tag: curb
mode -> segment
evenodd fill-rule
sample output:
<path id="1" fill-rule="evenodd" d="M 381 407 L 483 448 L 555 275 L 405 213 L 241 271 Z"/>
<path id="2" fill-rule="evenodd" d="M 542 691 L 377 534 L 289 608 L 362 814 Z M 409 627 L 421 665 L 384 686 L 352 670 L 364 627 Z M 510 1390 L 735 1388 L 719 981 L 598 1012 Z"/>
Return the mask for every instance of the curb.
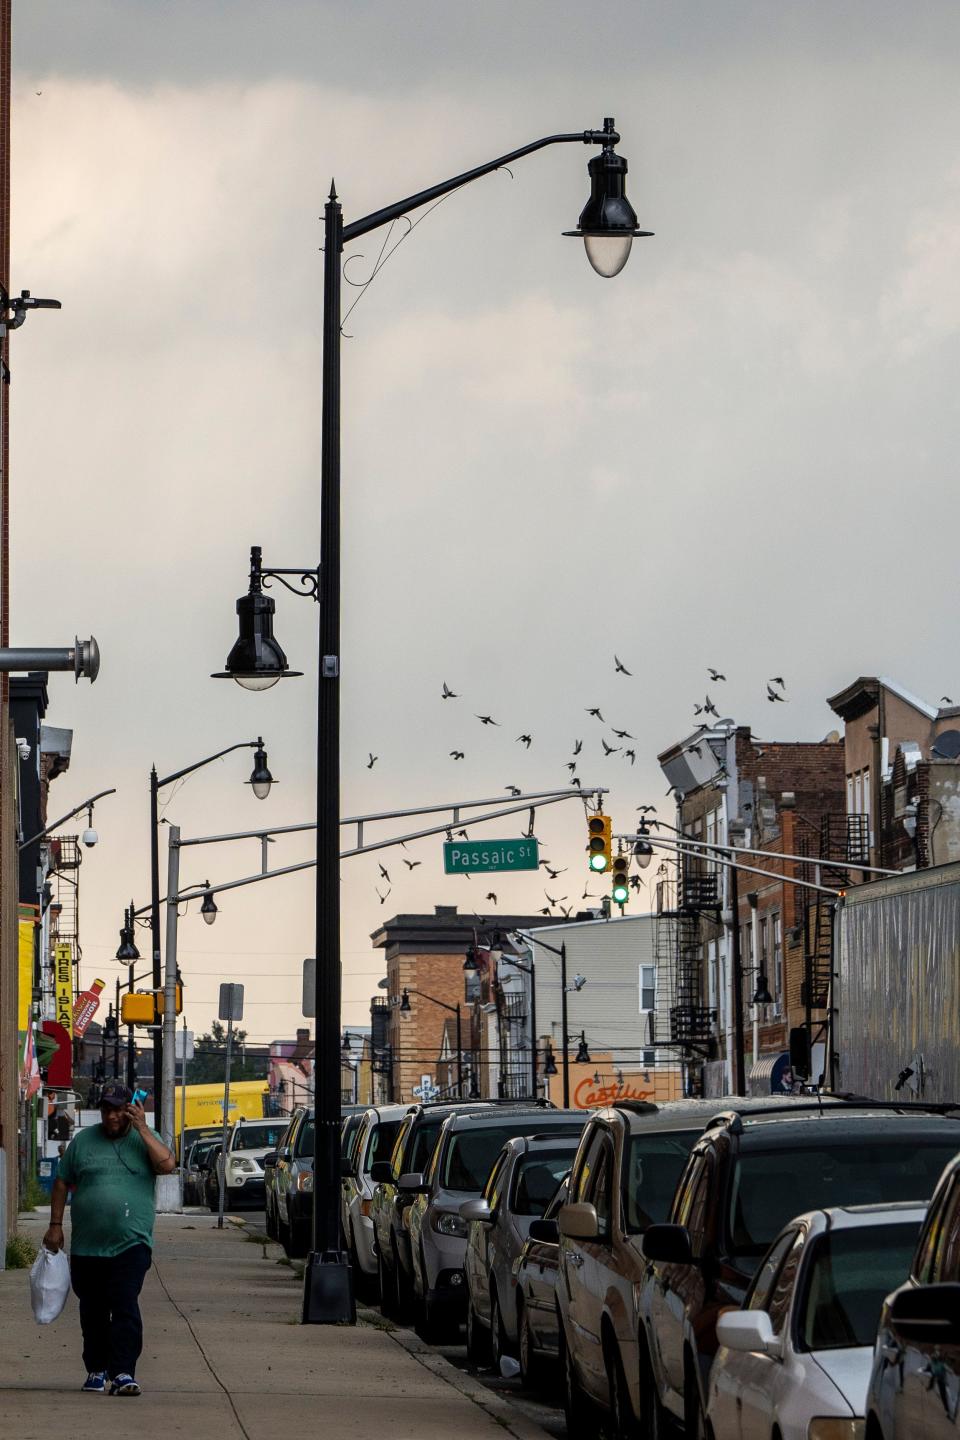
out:
<path id="1" fill-rule="evenodd" d="M 547 1431 L 525 1415 L 512 1402 L 493 1393 L 480 1381 L 460 1371 L 443 1357 L 437 1354 L 411 1330 L 399 1327 L 384 1330 L 386 1334 L 425 1368 L 463 1395 L 483 1410 L 517 1440 L 554 1440 Z M 365 1312 L 380 1318 L 380 1311 L 373 1310 Z M 365 1311 L 358 1309 L 358 1317 Z"/>

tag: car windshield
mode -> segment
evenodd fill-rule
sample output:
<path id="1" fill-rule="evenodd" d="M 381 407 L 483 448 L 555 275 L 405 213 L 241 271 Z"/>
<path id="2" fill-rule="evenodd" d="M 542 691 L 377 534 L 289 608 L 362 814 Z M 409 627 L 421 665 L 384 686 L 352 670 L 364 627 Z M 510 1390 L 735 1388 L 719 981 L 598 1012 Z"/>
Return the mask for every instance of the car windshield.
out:
<path id="1" fill-rule="evenodd" d="M 640 1233 L 652 1224 L 665 1222 L 668 1218 L 677 1182 L 686 1163 L 691 1149 L 701 1133 L 697 1128 L 672 1133 L 654 1132 L 641 1132 L 631 1135 L 627 1160 L 623 1172 L 623 1211 L 627 1233 Z"/>
<path id="2" fill-rule="evenodd" d="M 367 1173 L 376 1160 L 388 1160 L 392 1151 L 400 1126 L 401 1120 L 387 1122 L 381 1122 L 373 1127 L 368 1138 L 364 1160 L 363 1168 Z"/>
<path id="3" fill-rule="evenodd" d="M 310 1156 L 314 1155 L 314 1121 L 310 1119 L 303 1122 L 300 1128 L 296 1145 L 296 1157 Z"/>
<path id="4" fill-rule="evenodd" d="M 440 1182 L 443 1188 L 455 1191 L 478 1194 L 482 1191 L 494 1162 L 506 1141 L 517 1136 L 534 1133 L 543 1128 L 543 1116 L 529 1116 L 495 1126 L 487 1126 L 452 1132 L 447 1145 Z M 566 1132 L 579 1137 L 582 1126 Z"/>
<path id="5" fill-rule="evenodd" d="M 798 1331 L 801 1349 L 812 1351 L 874 1345 L 881 1308 L 885 1297 L 908 1277 L 920 1226 L 919 1221 L 890 1223 L 864 1228 L 836 1229 L 817 1240 L 807 1273 L 806 1294 L 799 1298 Z"/>
<path id="6" fill-rule="evenodd" d="M 188 1168 L 193 1167 L 197 1167 L 202 1164 L 216 1146 L 216 1141 L 196 1142 L 190 1152 L 188 1159 Z"/>
<path id="7" fill-rule="evenodd" d="M 578 1144 L 577 1138 L 572 1138 L 569 1145 L 565 1148 L 522 1157 L 515 1173 L 512 1209 L 517 1216 L 532 1217 L 542 1217 L 555 1194 L 559 1183 L 568 1172 Z"/>
<path id="8" fill-rule="evenodd" d="M 244 1125 L 237 1128 L 230 1148 L 234 1151 L 275 1148 L 287 1127 L 283 1121 L 273 1125 Z"/>
<path id="9" fill-rule="evenodd" d="M 411 1148 L 409 1161 L 404 1162 L 404 1169 L 408 1172 L 421 1172 L 425 1171 L 432 1155 L 442 1122 L 439 1117 L 425 1122 L 417 1127 Z"/>
<path id="10" fill-rule="evenodd" d="M 355 1137 L 363 1118 L 359 1113 L 348 1116 L 342 1123 L 341 1136 L 341 1156 L 346 1157 L 350 1154 Z"/>
<path id="11" fill-rule="evenodd" d="M 794 1215 L 822 1207 L 929 1200 L 946 1163 L 956 1156 L 960 1133 L 922 1142 L 890 1136 L 879 1139 L 875 1133 L 867 1140 L 849 1134 L 834 1144 L 765 1151 L 748 1149 L 741 1154 L 733 1182 L 730 1212 L 731 1235 L 730 1256 L 757 1262 L 783 1227 Z"/>

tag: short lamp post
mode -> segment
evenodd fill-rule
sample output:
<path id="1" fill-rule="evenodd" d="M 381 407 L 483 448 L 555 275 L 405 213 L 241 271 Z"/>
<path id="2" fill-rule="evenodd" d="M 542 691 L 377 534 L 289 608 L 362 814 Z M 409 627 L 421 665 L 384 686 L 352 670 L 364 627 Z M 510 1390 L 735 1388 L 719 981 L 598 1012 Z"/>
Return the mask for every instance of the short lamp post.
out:
<path id="1" fill-rule="evenodd" d="M 652 233 L 638 229 L 636 215 L 626 195 L 627 161 L 615 150 L 620 138 L 610 117 L 601 129 L 549 135 L 344 225 L 341 207 L 333 183 L 325 209 L 321 468 L 320 487 L 320 566 L 261 571 L 258 548 L 253 551 L 249 592 L 238 600 L 239 636 L 220 675 L 251 689 L 264 689 L 293 674 L 273 633 L 274 600 L 263 593 L 264 583 L 274 579 L 318 600 L 319 650 L 317 737 L 316 995 L 315 1004 L 317 1035 L 313 1243 L 304 1273 L 303 1323 L 356 1323 L 350 1267 L 341 1247 L 339 1212 L 340 1174 L 340 918 L 339 845 L 340 807 L 340 715 L 339 711 L 341 566 L 340 525 L 341 298 L 343 246 L 527 155 L 554 144 L 585 144 L 599 151 L 589 162 L 590 194 L 575 229 L 564 233 L 583 239 L 589 264 L 606 278 L 618 274 L 628 259 L 634 238 Z"/>

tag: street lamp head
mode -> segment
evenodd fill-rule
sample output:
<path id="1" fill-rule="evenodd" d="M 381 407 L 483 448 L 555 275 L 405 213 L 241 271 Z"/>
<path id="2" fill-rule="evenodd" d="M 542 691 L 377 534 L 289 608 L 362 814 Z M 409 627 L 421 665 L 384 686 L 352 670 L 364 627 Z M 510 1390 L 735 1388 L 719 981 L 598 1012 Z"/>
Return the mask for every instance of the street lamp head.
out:
<path id="1" fill-rule="evenodd" d="M 272 784 L 275 783 L 267 764 L 267 756 L 262 739 L 258 739 L 258 743 L 254 757 L 254 766 L 249 782 L 256 798 L 263 800 L 269 795 Z"/>
<path id="2" fill-rule="evenodd" d="M 463 971 L 468 974 L 472 973 L 475 974 L 478 970 L 478 966 L 474 949 L 472 947 L 467 950 L 463 965 Z"/>
<path id="3" fill-rule="evenodd" d="M 400 1015 L 407 1018 L 412 1012 L 408 991 L 404 989 L 400 1000 L 399 1011 Z"/>
<path id="4" fill-rule="evenodd" d="M 215 921 L 218 913 L 218 908 L 212 891 L 208 888 L 205 892 L 200 912 L 204 920 L 208 925 L 212 925 Z"/>
<path id="5" fill-rule="evenodd" d="M 547 1049 L 543 1070 L 545 1076 L 555 1076 L 558 1072 L 555 1058 L 552 1046 Z"/>
<path id="6" fill-rule="evenodd" d="M 773 997 L 769 990 L 765 972 L 761 970 L 758 973 L 756 989 L 752 999 L 753 1005 L 765 1005 L 773 1003 Z"/>
<path id="7" fill-rule="evenodd" d="M 134 932 L 133 908 L 132 906 L 124 913 L 124 923 L 120 931 L 120 944 L 116 953 L 116 960 L 123 964 L 132 965 L 139 961 L 140 954 L 133 940 Z"/>
<path id="8" fill-rule="evenodd" d="M 634 845 L 633 854 L 639 868 L 647 868 L 651 862 L 653 855 L 653 848 L 649 841 L 642 838 L 638 838 Z"/>
<path id="9" fill-rule="evenodd" d="M 582 1064 L 587 1064 L 591 1063 L 591 1058 L 585 1037 L 585 1032 L 581 1030 L 581 1034 L 575 1059 L 575 1063 Z"/>
<path id="10" fill-rule="evenodd" d="M 626 159 L 616 153 L 613 147 L 619 140 L 612 117 L 606 117 L 604 124 L 603 149 L 588 162 L 592 193 L 579 217 L 578 228 L 563 234 L 583 238 L 587 257 L 595 272 L 606 278 L 612 278 L 623 269 L 629 257 L 633 238 L 649 236 L 653 233 L 638 229 L 636 213 L 625 194 L 625 181 L 628 167 Z"/>
<path id="11" fill-rule="evenodd" d="M 259 547 L 252 547 L 249 591 L 235 602 L 240 624 L 238 638 L 228 655 L 224 672 L 215 672 L 213 678 L 233 678 L 241 687 L 253 691 L 269 689 L 282 678 L 298 676 L 303 673 L 289 670 L 285 654 L 273 635 L 274 598 L 263 593 L 261 574 L 261 552 Z"/>

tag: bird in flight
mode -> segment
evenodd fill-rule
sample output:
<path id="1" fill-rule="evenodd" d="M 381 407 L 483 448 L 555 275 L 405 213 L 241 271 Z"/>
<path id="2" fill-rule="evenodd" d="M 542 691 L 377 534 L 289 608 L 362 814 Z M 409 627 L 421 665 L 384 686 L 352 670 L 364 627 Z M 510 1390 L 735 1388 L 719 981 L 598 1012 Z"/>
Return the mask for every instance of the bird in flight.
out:
<path id="1" fill-rule="evenodd" d="M 576 756 L 580 754 L 582 750 L 582 743 L 583 743 L 581 739 L 576 739 L 573 750 L 573 755 Z"/>
<path id="2" fill-rule="evenodd" d="M 423 863 L 419 860 L 415 861 L 411 861 L 403 857 L 403 863 L 407 866 L 410 871 Z"/>
<path id="3" fill-rule="evenodd" d="M 545 896 L 551 906 L 558 906 L 569 898 L 565 896 L 558 899 L 549 896 L 548 892 L 544 891 Z"/>
<path id="4" fill-rule="evenodd" d="M 592 708 L 587 707 L 586 713 L 598 719 L 605 724 L 604 719 L 599 708 L 596 707 Z"/>
<path id="5" fill-rule="evenodd" d="M 468 834 L 466 829 L 459 829 L 456 833 L 459 838 L 468 839 Z"/>
<path id="6" fill-rule="evenodd" d="M 523 743 L 528 750 L 532 742 L 532 736 L 529 734 L 523 734 L 517 738 L 517 743 Z"/>
<path id="7" fill-rule="evenodd" d="M 537 912 L 545 916 L 548 916 L 552 914 L 550 907 L 543 907 Z"/>
<path id="8" fill-rule="evenodd" d="M 718 712 L 709 696 L 706 695 L 702 712 L 718 717 Z"/>
<path id="9" fill-rule="evenodd" d="M 490 725 L 499 726 L 501 722 L 497 722 L 489 716 L 476 715 L 475 718 L 477 718 L 485 725 Z"/>
<path id="10" fill-rule="evenodd" d="M 726 681 L 726 676 L 712 667 L 708 667 L 708 674 L 711 681 L 715 683 L 719 681 Z"/>
<path id="11" fill-rule="evenodd" d="M 465 756 L 465 752 L 458 750 L 452 750 L 448 755 L 455 760 L 462 760 Z"/>
<path id="12" fill-rule="evenodd" d="M 779 676 L 775 677 L 770 677 L 769 684 L 778 686 L 781 689 L 785 689 L 785 682 L 783 677 Z"/>
<path id="13" fill-rule="evenodd" d="M 442 699 L 460 698 L 459 694 L 455 693 L 450 689 L 444 680 L 442 691 Z"/>
<path id="14" fill-rule="evenodd" d="M 613 727 L 613 732 L 617 738 L 627 738 L 634 739 L 631 733 L 624 730 L 620 730 Z"/>
<path id="15" fill-rule="evenodd" d="M 368 752 L 369 760 L 366 768 L 372 769 L 379 757 L 372 754 L 372 752 Z"/>
<path id="16" fill-rule="evenodd" d="M 610 747 L 603 737 L 601 741 L 606 757 L 613 753 L 617 753 L 622 747 Z"/>
<path id="17" fill-rule="evenodd" d="M 629 758 L 631 765 L 634 765 L 636 760 L 636 752 L 631 748 L 624 750 L 624 758 Z"/>
<path id="18" fill-rule="evenodd" d="M 514 785 L 508 784 L 505 788 L 514 798 L 518 797 L 522 794 L 522 790 Z"/>
<path id="19" fill-rule="evenodd" d="M 381 876 L 389 883 L 391 883 L 389 874 L 386 868 L 380 862 L 379 867 Z"/>
<path id="20" fill-rule="evenodd" d="M 491 901 L 495 906 L 498 902 L 498 898 L 495 892 L 488 892 L 485 898 L 487 901 Z"/>
<path id="21" fill-rule="evenodd" d="M 383 905 L 388 897 L 392 892 L 389 888 L 385 894 L 381 895 L 379 889 L 375 886 L 376 893 L 379 899 L 381 905 Z"/>
<path id="22" fill-rule="evenodd" d="M 954 703 L 950 697 L 946 695 L 942 695 L 940 698 L 940 702 L 943 704 L 951 705 Z"/>
<path id="23" fill-rule="evenodd" d="M 578 776 L 573 776 L 571 779 L 571 784 L 579 789 L 583 788 L 582 787 L 582 783 Z"/>
<path id="24" fill-rule="evenodd" d="M 596 898 L 593 892 L 589 892 L 588 888 L 585 888 L 581 898 L 583 900 L 590 898 Z"/>
<path id="25" fill-rule="evenodd" d="M 615 673 L 621 673 L 628 676 L 632 676 L 632 672 L 629 671 L 616 655 L 614 656 L 615 664 Z"/>
<path id="26" fill-rule="evenodd" d="M 566 872 L 567 866 L 560 869 L 551 868 L 545 861 L 545 866 L 551 879 L 555 879 L 561 874 Z"/>
<path id="27" fill-rule="evenodd" d="M 694 708 L 694 713 L 698 716 L 704 713 L 704 707 L 700 705 L 695 703 Z"/>
<path id="28" fill-rule="evenodd" d="M 638 812 L 645 813 L 656 812 L 657 808 L 655 805 L 646 804 L 636 807 Z"/>
<path id="29" fill-rule="evenodd" d="M 773 690 L 769 684 L 767 686 L 767 698 L 769 702 L 774 703 L 776 702 L 785 703 L 785 697 Z"/>
<path id="30" fill-rule="evenodd" d="M 572 912 L 572 906 L 562 906 L 561 904 L 560 908 L 561 912 L 565 918 L 569 918 Z"/>
<path id="31" fill-rule="evenodd" d="M 644 882 L 641 877 L 637 875 L 632 875 L 629 882 L 633 889 L 639 891 L 639 890 Z"/>
<path id="32" fill-rule="evenodd" d="M 577 769 L 577 765 L 575 761 L 566 762 L 565 766 L 573 775 Z"/>

